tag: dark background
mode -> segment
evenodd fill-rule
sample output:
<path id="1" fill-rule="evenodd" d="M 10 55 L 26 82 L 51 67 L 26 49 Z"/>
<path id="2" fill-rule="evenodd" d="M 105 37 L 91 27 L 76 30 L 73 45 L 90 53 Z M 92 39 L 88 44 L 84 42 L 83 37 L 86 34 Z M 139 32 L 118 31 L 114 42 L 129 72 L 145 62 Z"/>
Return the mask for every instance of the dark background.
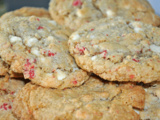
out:
<path id="1" fill-rule="evenodd" d="M 11 11 L 22 7 L 24 6 L 39 7 L 43 7 L 47 9 L 48 9 L 48 5 L 50 0 L 4 0 L 5 6 L 6 4 L 7 11 Z"/>

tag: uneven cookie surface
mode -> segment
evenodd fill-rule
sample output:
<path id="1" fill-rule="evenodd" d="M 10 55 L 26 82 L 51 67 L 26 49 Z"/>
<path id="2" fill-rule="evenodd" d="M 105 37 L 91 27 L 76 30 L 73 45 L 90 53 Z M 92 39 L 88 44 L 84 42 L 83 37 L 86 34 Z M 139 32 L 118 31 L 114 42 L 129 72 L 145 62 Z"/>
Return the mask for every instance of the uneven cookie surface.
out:
<path id="1" fill-rule="evenodd" d="M 74 57 L 78 65 L 85 70 L 89 72 L 92 72 L 106 80 L 115 81 L 134 81 L 148 83 L 154 81 L 158 81 L 160 77 L 160 55 L 159 57 L 160 49 L 160 29 L 147 24 L 143 24 L 142 22 L 132 21 L 126 20 L 118 17 L 116 18 L 104 19 L 87 24 L 71 35 L 69 40 L 70 52 Z"/>
<path id="2" fill-rule="evenodd" d="M 78 86 L 88 79 L 88 73 L 78 68 L 74 60 L 69 53 L 67 43 L 70 35 L 70 31 L 56 24 L 56 22 L 44 18 L 40 18 L 32 16 L 33 17 L 18 17 L 9 20 L 1 25 L 0 42 L 1 47 L 0 50 L 0 54 L 4 61 L 8 63 L 11 67 L 10 68 L 13 72 L 18 73 L 23 73 L 25 78 L 28 79 L 37 84 L 47 87 L 63 88 L 67 87 Z"/>
<path id="3" fill-rule="evenodd" d="M 6 63 L 0 58 L 0 75 L 1 77 L 7 75 L 5 74 L 9 74 L 11 78 L 24 78 L 23 74 L 21 73 L 16 73 L 11 70 L 10 69 L 9 65 Z"/>
<path id="4" fill-rule="evenodd" d="M 2 23 L 8 19 L 12 19 L 12 18 L 16 17 L 20 16 L 18 17 L 24 16 L 22 17 L 32 16 L 41 17 L 51 19 L 49 12 L 45 9 L 43 8 L 29 7 L 23 7 L 14 11 L 8 12 L 1 16 L 0 19 L 0 23 Z"/>
<path id="5" fill-rule="evenodd" d="M 22 16 L 25 17 L 30 16 L 34 16 L 46 18 L 51 19 L 49 12 L 45 9 L 44 8 L 28 7 L 23 7 L 14 11 L 8 12 L 1 16 L 0 19 L 0 24 L 4 23 L 3 22 L 18 16 Z M 0 59 L 0 76 L 3 75 L 5 75 L 8 70 L 9 69 L 6 69 L 7 64 L 4 65 L 4 61 L 3 63 Z M 14 73 L 14 72 L 10 70 L 9 73 L 10 73 L 10 77 L 19 78 L 23 78 L 23 75 L 21 74 Z"/>
<path id="6" fill-rule="evenodd" d="M 140 111 L 140 116 L 142 120 L 159 120 L 160 118 L 160 83 L 156 83 L 158 84 L 154 84 L 150 87 L 145 88 L 146 92 L 145 99 L 145 106 L 143 111 Z"/>
<path id="7" fill-rule="evenodd" d="M 136 108 L 143 109 L 144 105 L 144 100 L 145 92 L 143 88 L 129 83 L 127 84 L 117 84 L 113 83 L 103 82 L 98 78 L 91 77 L 85 84 L 79 87 L 68 89 L 61 90 L 57 89 L 53 89 L 45 88 L 29 83 L 19 92 L 13 104 L 13 111 L 16 116 L 20 119 L 25 120 L 35 120 L 48 119 L 46 120 L 53 119 L 51 120 L 57 119 L 76 120 L 74 119 L 87 120 L 118 120 L 116 119 L 127 120 L 131 119 L 134 120 L 139 120 L 139 115 L 134 111 L 132 107 Z"/>
<path id="8" fill-rule="evenodd" d="M 8 66 L 0 57 L 0 76 L 5 76 L 7 74 L 8 70 Z"/>
<path id="9" fill-rule="evenodd" d="M 51 0 L 50 2 L 49 11 L 53 19 L 57 21 L 58 23 L 66 26 L 74 30 L 75 30 L 81 26 L 82 25 L 91 21 L 98 20 L 101 18 L 109 18 L 117 16 L 122 16 L 126 18 L 144 22 L 150 24 L 157 26 L 160 25 L 160 18 L 156 15 L 155 15 L 154 11 L 151 6 L 147 1 L 148 0 L 64 0 Z"/>
<path id="10" fill-rule="evenodd" d="M 12 104 L 17 93 L 24 85 L 24 82 L 20 80 L 12 79 L 5 77 L 6 78 L 2 77 L 4 78 L 0 78 L 0 119 L 3 120 L 17 120 L 16 116 L 15 118 L 14 115 L 12 113 Z"/>

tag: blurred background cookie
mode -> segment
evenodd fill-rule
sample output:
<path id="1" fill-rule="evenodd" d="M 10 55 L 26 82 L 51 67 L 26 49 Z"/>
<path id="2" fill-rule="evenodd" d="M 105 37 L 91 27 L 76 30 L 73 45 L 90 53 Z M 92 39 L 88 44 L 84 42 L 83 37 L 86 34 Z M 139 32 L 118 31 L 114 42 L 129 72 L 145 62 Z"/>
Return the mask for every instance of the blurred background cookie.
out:
<path id="1" fill-rule="evenodd" d="M 109 18 L 113 17 L 120 16 L 137 21 L 141 21 L 145 23 L 151 24 L 155 26 L 156 26 L 160 25 L 160 17 L 156 16 L 151 6 L 147 1 L 147 0 L 102 0 L 99 1 L 97 0 L 65 0 L 67 1 L 61 0 L 51 0 L 50 3 L 49 7 L 49 11 L 53 19 L 59 23 L 60 24 L 70 28 L 70 29 L 75 30 L 77 29 L 81 26 L 89 22 L 101 19 L 102 18 Z"/>

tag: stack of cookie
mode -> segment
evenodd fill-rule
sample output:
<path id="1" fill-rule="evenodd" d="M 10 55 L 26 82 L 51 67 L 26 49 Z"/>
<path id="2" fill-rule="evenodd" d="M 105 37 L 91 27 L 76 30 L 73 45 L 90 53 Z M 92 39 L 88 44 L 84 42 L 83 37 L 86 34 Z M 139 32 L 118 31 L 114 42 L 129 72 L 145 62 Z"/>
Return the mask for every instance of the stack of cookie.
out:
<path id="1" fill-rule="evenodd" d="M 132 120 L 147 119 L 156 120 L 160 119 L 160 81 L 160 51 L 160 28 L 154 26 L 160 26 L 160 19 L 146 0 L 85 0 L 50 0 L 49 12 L 42 8 L 25 7 L 5 14 L 0 18 L 0 96 L 0 120 L 73 120 Z"/>

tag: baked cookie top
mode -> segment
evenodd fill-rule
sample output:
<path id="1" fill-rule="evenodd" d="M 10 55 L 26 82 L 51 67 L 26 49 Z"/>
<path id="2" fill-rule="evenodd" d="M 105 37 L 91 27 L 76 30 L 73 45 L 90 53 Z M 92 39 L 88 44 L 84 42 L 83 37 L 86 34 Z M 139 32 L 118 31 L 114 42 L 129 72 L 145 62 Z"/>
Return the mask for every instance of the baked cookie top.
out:
<path id="1" fill-rule="evenodd" d="M 0 76 L 5 76 L 7 74 L 8 70 L 8 66 L 9 67 L 0 57 Z"/>
<path id="2" fill-rule="evenodd" d="M 49 12 L 45 9 L 44 8 L 40 8 L 36 7 L 38 8 L 34 7 L 23 7 L 14 11 L 8 12 L 4 14 L 0 17 L 0 23 L 6 21 L 8 19 L 14 18 L 15 17 L 19 17 L 17 16 L 21 17 L 24 17 L 33 16 L 46 18 L 51 19 Z"/>
<path id="3" fill-rule="evenodd" d="M 83 69 L 89 72 L 92 72 L 106 80 L 113 81 L 132 81 L 148 83 L 160 80 L 160 51 L 160 29 L 147 24 L 143 24 L 142 22 L 132 21 L 118 17 L 116 18 L 104 19 L 87 24 L 75 32 L 70 36 L 69 42 L 69 46 L 70 52 L 74 57 L 78 65 Z"/>
<path id="4" fill-rule="evenodd" d="M 62 90 L 45 88 L 29 83 L 19 92 L 13 104 L 13 111 L 16 116 L 21 119 L 27 120 L 32 119 L 32 120 L 36 119 L 41 120 L 42 118 L 47 120 L 54 119 L 64 119 L 69 120 L 73 119 L 73 120 L 77 119 L 86 120 L 113 120 L 117 119 L 126 120 L 130 119 L 134 120 L 138 120 L 139 116 L 133 109 L 133 107 L 143 109 L 144 105 L 144 100 L 145 92 L 143 88 L 130 83 L 126 84 L 119 84 L 106 82 L 106 83 L 102 82 L 99 78 L 91 77 L 88 81 L 81 86 Z"/>
<path id="5" fill-rule="evenodd" d="M 146 93 L 145 98 L 145 106 L 143 111 L 140 111 L 140 116 L 142 120 L 152 119 L 153 120 L 159 120 L 160 118 L 160 83 L 155 83 L 157 84 L 154 84 L 150 87 L 146 87 L 145 89 Z"/>
<path id="6" fill-rule="evenodd" d="M 84 24 L 95 20 L 99 20 L 101 18 L 109 18 L 117 16 L 122 16 L 126 18 L 144 22 L 156 26 L 160 25 L 160 17 L 157 16 L 151 6 L 148 2 L 147 0 L 51 0 L 49 6 L 49 11 L 51 15 L 52 18 L 60 24 L 70 28 L 73 30 L 77 30 L 78 28 Z"/>
<path id="7" fill-rule="evenodd" d="M 12 104 L 17 93 L 24 85 L 24 82 L 20 80 L 12 79 L 11 79 L 8 77 L 2 77 L 4 78 L 0 78 L 0 119 L 3 120 L 17 120 L 12 113 Z"/>
<path id="8" fill-rule="evenodd" d="M 0 39 L 0 43 L 1 47 L 0 50 L 0 54 L 4 61 L 5 61 L 11 66 L 10 69 L 14 72 L 19 73 L 23 73 L 25 78 L 28 79 L 37 84 L 46 87 L 62 88 L 62 89 L 67 87 L 78 86 L 88 79 L 88 73 L 78 68 L 74 60 L 69 53 L 67 44 L 69 37 L 71 33 L 70 31 L 58 25 L 57 25 L 55 21 L 49 20 L 44 18 L 40 18 L 32 16 L 33 17 L 17 17 L 9 20 L 1 24 Z"/>

